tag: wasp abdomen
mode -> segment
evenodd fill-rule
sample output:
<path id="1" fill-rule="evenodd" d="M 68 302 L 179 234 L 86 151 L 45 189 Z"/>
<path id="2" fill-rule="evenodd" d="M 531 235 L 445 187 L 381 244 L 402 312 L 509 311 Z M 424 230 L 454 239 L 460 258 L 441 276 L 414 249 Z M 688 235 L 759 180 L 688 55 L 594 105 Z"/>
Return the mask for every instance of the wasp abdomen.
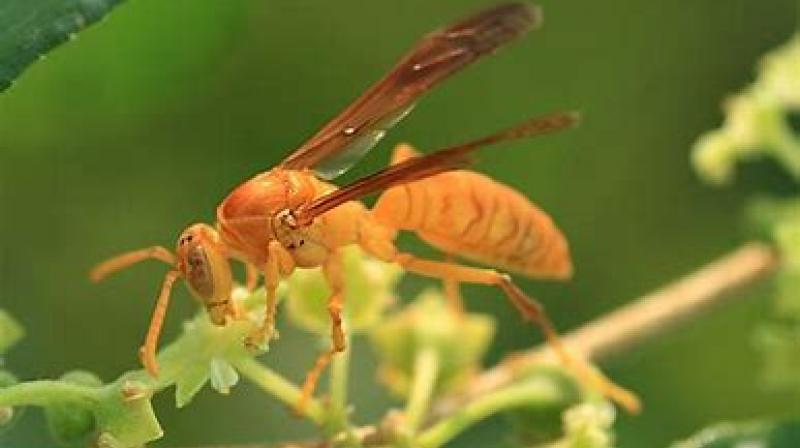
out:
<path id="1" fill-rule="evenodd" d="M 445 252 L 538 278 L 564 279 L 572 275 L 572 267 L 567 241 L 548 215 L 518 192 L 481 174 L 469 171 L 452 171 L 387 190 L 379 199 L 373 211 L 374 216 L 380 223 L 395 228 L 416 232 L 424 241 Z"/>

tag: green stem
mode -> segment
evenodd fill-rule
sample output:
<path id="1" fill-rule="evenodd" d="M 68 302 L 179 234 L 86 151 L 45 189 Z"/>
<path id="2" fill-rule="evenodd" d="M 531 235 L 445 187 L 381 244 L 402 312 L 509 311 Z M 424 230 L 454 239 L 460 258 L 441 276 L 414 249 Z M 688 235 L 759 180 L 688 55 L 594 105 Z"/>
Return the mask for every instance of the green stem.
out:
<path id="1" fill-rule="evenodd" d="M 332 361 L 329 388 L 331 396 L 331 404 L 329 416 L 332 434 L 344 434 L 344 445 L 350 448 L 362 448 L 361 442 L 356 434 L 353 430 L 353 426 L 350 422 L 350 417 L 347 412 L 347 390 L 348 378 L 350 371 L 350 341 L 348 338 L 347 343 L 347 350 L 334 356 Z"/>
<path id="2" fill-rule="evenodd" d="M 250 357 L 245 357 L 235 361 L 234 365 L 241 374 L 263 390 L 293 408 L 297 405 L 302 394 L 300 388 L 272 370 L 264 366 Z M 310 397 L 302 415 L 320 426 L 325 424 L 326 420 L 326 413 L 322 405 L 313 398 Z"/>
<path id="3" fill-rule="evenodd" d="M 346 417 L 346 413 L 348 389 L 348 383 L 350 356 L 350 341 L 348 337 L 347 342 L 347 349 L 343 352 L 334 356 L 332 362 L 330 376 L 329 390 L 331 399 L 331 406 L 334 411 L 340 413 Z"/>
<path id="4" fill-rule="evenodd" d="M 569 399 L 554 381 L 538 381 L 531 383 L 512 386 L 484 395 L 467 404 L 450 416 L 434 425 L 419 435 L 416 440 L 416 446 L 420 448 L 436 448 L 440 447 L 474 424 L 498 412 L 517 407 L 534 405 L 543 407 L 561 405 Z"/>
<path id="5" fill-rule="evenodd" d="M 20 383 L 0 389 L 0 406 L 23 406 L 27 405 L 46 406 L 54 402 L 73 402 L 84 403 L 91 406 L 97 403 L 101 398 L 101 390 L 97 388 L 67 383 L 62 381 L 45 380 Z"/>
<path id="6" fill-rule="evenodd" d="M 406 423 L 408 432 L 412 435 L 416 433 L 427 414 L 439 371 L 439 358 L 437 353 L 434 349 L 427 347 L 419 352 L 416 357 L 414 367 L 414 375 L 410 393 L 405 412 Z"/>
<path id="7" fill-rule="evenodd" d="M 332 435 L 343 434 L 345 446 L 352 448 L 361 448 L 362 446 L 359 439 L 353 430 L 348 413 L 348 381 L 351 351 L 351 342 L 349 338 L 346 341 L 346 350 L 334 356 L 332 362 L 329 381 L 330 404 L 329 413 L 329 428 Z"/>

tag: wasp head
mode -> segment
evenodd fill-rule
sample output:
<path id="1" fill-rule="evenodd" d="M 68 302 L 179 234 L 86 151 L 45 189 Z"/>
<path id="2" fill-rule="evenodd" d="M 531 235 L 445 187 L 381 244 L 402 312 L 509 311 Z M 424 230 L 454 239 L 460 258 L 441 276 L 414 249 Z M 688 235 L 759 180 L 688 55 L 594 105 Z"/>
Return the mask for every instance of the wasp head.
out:
<path id="1" fill-rule="evenodd" d="M 231 269 L 224 251 L 224 247 L 216 230 L 207 224 L 194 224 L 181 233 L 176 245 L 176 267 L 185 279 L 192 294 L 205 306 L 212 321 L 218 325 L 224 324 L 229 311 L 232 286 L 232 278 Z"/>

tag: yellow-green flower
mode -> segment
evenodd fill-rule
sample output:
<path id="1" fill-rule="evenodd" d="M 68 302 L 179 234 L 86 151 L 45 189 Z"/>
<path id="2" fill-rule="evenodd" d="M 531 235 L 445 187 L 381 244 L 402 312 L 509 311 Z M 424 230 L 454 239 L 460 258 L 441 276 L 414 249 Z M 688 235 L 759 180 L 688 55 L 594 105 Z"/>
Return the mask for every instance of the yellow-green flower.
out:
<path id="1" fill-rule="evenodd" d="M 475 314 L 461 314 L 449 308 L 441 292 L 430 290 L 423 293 L 409 306 L 372 331 L 370 337 L 381 362 L 381 379 L 394 393 L 403 396 L 408 393 L 417 355 L 424 350 L 433 350 L 438 358 L 439 372 L 436 387 L 438 392 L 458 387 L 477 370 L 493 336 L 496 322 L 490 316 Z"/>
<path id="2" fill-rule="evenodd" d="M 344 307 L 344 314 L 347 330 L 355 332 L 366 330 L 377 323 L 386 307 L 395 300 L 393 292 L 402 272 L 397 265 L 385 263 L 366 257 L 358 247 L 352 246 L 343 250 L 345 278 Z M 288 286 L 286 307 L 293 322 L 310 331 L 327 335 L 330 331 L 330 318 L 327 310 L 328 300 L 331 295 L 331 291 L 320 268 L 313 269 L 297 269 L 288 280 Z"/>

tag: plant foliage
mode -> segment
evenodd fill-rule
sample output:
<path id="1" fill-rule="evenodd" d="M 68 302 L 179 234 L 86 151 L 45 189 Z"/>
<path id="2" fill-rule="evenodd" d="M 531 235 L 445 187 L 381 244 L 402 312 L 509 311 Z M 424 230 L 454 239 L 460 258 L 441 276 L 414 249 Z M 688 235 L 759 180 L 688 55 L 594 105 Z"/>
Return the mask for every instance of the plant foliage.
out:
<path id="1" fill-rule="evenodd" d="M 481 369 L 480 363 L 493 336 L 494 320 L 491 316 L 474 314 L 456 316 L 439 291 L 429 290 L 399 311 L 390 310 L 395 302 L 393 290 L 400 273 L 397 267 L 366 258 L 356 247 L 346 253 L 347 276 L 352 280 L 345 311 L 346 324 L 373 341 L 387 386 L 406 401 L 404 412 L 387 411 L 384 421 L 372 426 L 381 427 L 381 436 L 389 446 L 440 447 L 468 428 L 493 415 L 506 412 L 515 423 L 521 437 L 537 432 L 536 444 L 561 448 L 611 448 L 612 440 L 613 406 L 581 388 L 572 376 L 557 366 L 544 365 L 531 369 L 509 385 L 475 398 L 453 413 L 429 425 L 432 400 L 448 392 L 461 390 Z M 257 354 L 245 349 L 244 338 L 263 320 L 264 291 L 250 293 L 240 288 L 235 295 L 247 317 L 221 327 L 212 324 L 203 310 L 185 324 L 181 335 L 158 353 L 162 373 L 154 379 L 141 369 L 124 373 L 107 385 L 87 371 L 72 371 L 55 380 L 17 381 L 9 372 L 0 377 L 0 423 L 10 424 L 13 414 L 25 406 L 41 406 L 55 440 L 66 446 L 93 444 L 111 448 L 139 447 L 164 435 L 150 402 L 154 394 L 173 389 L 176 407 L 188 406 L 195 395 L 207 384 L 224 396 L 244 377 L 267 394 L 294 408 L 302 394 L 300 388 L 266 365 Z M 328 400 L 312 399 L 302 415 L 319 426 L 324 436 L 345 446 L 360 446 L 356 425 L 351 422 L 346 380 L 349 352 L 336 357 L 330 370 Z M 320 304 L 325 295 L 321 270 L 309 270 L 278 290 L 297 325 L 323 338 L 324 309 Z M 0 314 L 0 347 L 10 347 L 21 335 L 21 326 L 5 314 Z"/>
<path id="2" fill-rule="evenodd" d="M 723 185 L 732 182 L 736 164 L 741 161 L 761 157 L 773 158 L 795 181 L 800 181 L 800 127 L 797 122 L 800 105 L 800 34 L 781 47 L 767 54 L 760 63 L 756 80 L 741 92 L 729 98 L 725 104 L 725 120 L 721 127 L 702 136 L 695 146 L 692 159 L 698 174 L 710 184 Z M 786 198 L 759 197 L 750 203 L 746 215 L 762 237 L 771 241 L 780 253 L 781 263 L 774 282 L 771 316 L 755 332 L 754 341 L 764 360 L 762 375 L 764 385 L 771 389 L 800 391 L 800 195 Z M 765 421 L 757 423 L 727 423 L 713 426 L 678 444 L 673 448 L 715 448 L 749 446 L 769 448 L 796 446 L 800 443 L 800 430 L 796 422 L 780 423 Z"/>
<path id="3" fill-rule="evenodd" d="M 72 39 L 77 33 L 101 19 L 123 0 L 4 0 L 0 5 L 0 92 L 7 89 L 18 76 L 31 64 L 59 45 Z"/>

